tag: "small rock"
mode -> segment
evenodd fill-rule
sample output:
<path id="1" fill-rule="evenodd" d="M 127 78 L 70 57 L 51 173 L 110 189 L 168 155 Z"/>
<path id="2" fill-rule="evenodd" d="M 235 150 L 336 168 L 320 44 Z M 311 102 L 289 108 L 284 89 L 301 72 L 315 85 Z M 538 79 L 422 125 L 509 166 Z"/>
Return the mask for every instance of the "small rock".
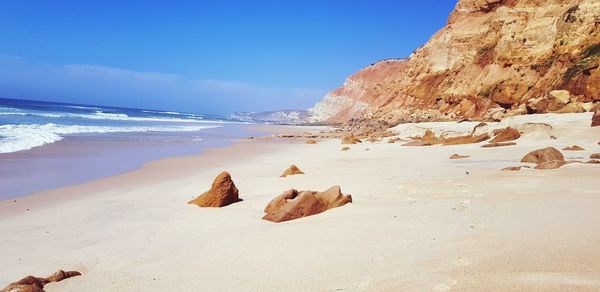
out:
<path id="1" fill-rule="evenodd" d="M 574 146 L 568 147 L 563 148 L 563 150 L 568 151 L 584 151 L 585 149 L 577 145 L 572 145 Z"/>
<path id="2" fill-rule="evenodd" d="M 457 154 L 453 154 L 453 155 L 449 157 L 449 159 L 454 160 L 459 159 L 463 159 L 471 157 L 469 156 L 464 156 Z"/>
<path id="3" fill-rule="evenodd" d="M 292 165 L 286 169 L 280 177 L 285 177 L 294 175 L 305 174 L 305 173 L 300 170 L 296 165 Z"/>

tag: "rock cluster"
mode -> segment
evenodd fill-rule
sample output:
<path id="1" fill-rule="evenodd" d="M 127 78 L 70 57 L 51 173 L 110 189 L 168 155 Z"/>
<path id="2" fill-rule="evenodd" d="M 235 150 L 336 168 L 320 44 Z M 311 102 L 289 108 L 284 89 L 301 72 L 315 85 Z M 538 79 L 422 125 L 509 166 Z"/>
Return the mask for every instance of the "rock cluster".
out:
<path id="1" fill-rule="evenodd" d="M 232 179 L 228 172 L 222 172 L 215 178 L 209 191 L 202 194 L 195 199 L 188 202 L 188 204 L 194 204 L 200 207 L 223 207 L 243 200 L 239 198 L 239 192 Z"/>
<path id="2" fill-rule="evenodd" d="M 278 223 L 301 218 L 321 213 L 333 208 L 339 207 L 352 202 L 351 195 L 343 195 L 339 186 L 335 186 L 323 192 L 307 191 L 298 191 L 294 189 L 289 190 L 274 199 L 266 206 L 264 210 L 266 214 L 262 219 Z"/>
<path id="3" fill-rule="evenodd" d="M 6 287 L 0 291 L 1 292 L 43 292 L 46 284 L 53 282 L 58 282 L 71 277 L 80 276 L 81 273 L 74 271 L 66 271 L 60 270 L 45 278 L 40 277 L 28 276 L 16 282 L 10 284 Z"/>

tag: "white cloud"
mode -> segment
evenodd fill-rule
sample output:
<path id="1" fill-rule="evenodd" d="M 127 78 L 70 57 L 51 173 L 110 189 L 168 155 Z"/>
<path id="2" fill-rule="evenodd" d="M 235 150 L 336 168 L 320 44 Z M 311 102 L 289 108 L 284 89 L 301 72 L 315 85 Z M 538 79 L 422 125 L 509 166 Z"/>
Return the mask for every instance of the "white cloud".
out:
<path id="1" fill-rule="evenodd" d="M 320 89 L 268 86 L 242 82 L 211 79 L 203 80 L 188 79 L 178 75 L 155 72 L 141 72 L 104 66 L 83 64 L 61 65 L 34 64 L 23 58 L 12 56 L 0 55 L 0 97 L 56 101 L 143 108 L 167 109 L 211 113 L 228 113 L 236 111 L 252 111 L 286 109 L 299 109 L 311 107 L 326 91 Z"/>

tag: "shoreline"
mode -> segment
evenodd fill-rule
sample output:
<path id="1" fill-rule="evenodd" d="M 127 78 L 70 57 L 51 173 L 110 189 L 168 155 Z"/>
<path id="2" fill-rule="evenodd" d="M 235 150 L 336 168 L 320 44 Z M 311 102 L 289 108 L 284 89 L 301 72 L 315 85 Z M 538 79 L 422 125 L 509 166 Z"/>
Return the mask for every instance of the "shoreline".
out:
<path id="1" fill-rule="evenodd" d="M 211 168 L 215 168 L 221 163 L 227 163 L 237 159 L 241 159 L 264 153 L 263 146 L 278 143 L 290 143 L 290 140 L 258 140 L 254 143 L 248 139 L 240 138 L 231 138 L 223 145 L 205 148 L 196 154 L 169 156 L 145 162 L 139 166 L 113 175 L 109 175 L 75 184 L 39 191 L 8 199 L 0 200 L 0 217 L 16 213 L 26 212 L 30 209 L 42 206 L 49 207 L 48 202 L 41 202 L 45 199 L 51 199 L 51 204 L 58 203 L 72 199 L 77 199 L 80 193 L 92 189 L 97 190 L 109 184 L 113 187 L 122 187 L 134 183 L 143 183 L 157 179 L 165 180 L 188 176 L 202 170 L 193 170 L 191 164 L 196 163 L 205 167 L 207 163 Z M 244 126 L 248 132 L 278 134 L 297 131 L 302 131 L 312 128 L 303 126 L 255 125 Z M 170 172 L 166 174 L 161 172 L 160 168 L 165 166 L 170 167 Z M 311 127 L 315 129 L 322 129 L 322 127 Z M 182 166 L 180 169 L 174 166 Z"/>
<path id="2" fill-rule="evenodd" d="M 38 205 L 27 212 L 0 213 L 0 255 L 6 263 L 0 270 L 0 284 L 7 284 L 28 275 L 47 275 L 59 269 L 80 271 L 83 275 L 45 286 L 46 291 L 147 291 L 194 290 L 205 291 L 507 291 L 513 290 L 554 291 L 574 290 L 591 291 L 600 289 L 600 256 L 596 244 L 600 239 L 599 165 L 569 164 L 554 170 L 501 171 L 503 167 L 518 165 L 523 155 L 536 148 L 551 146 L 560 148 L 576 144 L 587 150 L 562 153 L 569 160 L 599 152 L 600 128 L 589 128 L 589 116 L 571 116 L 552 118 L 554 140 L 540 131 L 524 134 L 514 146 L 489 149 L 477 144 L 449 146 L 408 147 L 385 142 L 350 145 L 351 151 L 343 151 L 339 139 L 319 139 L 316 145 L 306 145 L 304 140 L 248 139 L 227 147 L 209 150 L 197 156 L 172 158 L 151 163 L 140 170 L 55 192 L 66 199 L 43 196 L 32 198 Z M 290 189 L 322 191 L 339 184 L 343 193 L 352 195 L 353 203 L 317 215 L 277 224 L 263 220 L 264 208 L 273 198 Z M 222 170 L 230 172 L 243 201 L 220 209 L 200 208 L 185 203 L 208 189 L 215 176 Z M 291 164 L 295 164 L 306 174 L 282 178 L 278 176 Z M 545 117 L 523 118 L 519 123 L 540 122 Z M 452 131 L 457 123 L 431 125 Z M 454 153 L 471 156 L 461 160 L 449 160 Z"/>

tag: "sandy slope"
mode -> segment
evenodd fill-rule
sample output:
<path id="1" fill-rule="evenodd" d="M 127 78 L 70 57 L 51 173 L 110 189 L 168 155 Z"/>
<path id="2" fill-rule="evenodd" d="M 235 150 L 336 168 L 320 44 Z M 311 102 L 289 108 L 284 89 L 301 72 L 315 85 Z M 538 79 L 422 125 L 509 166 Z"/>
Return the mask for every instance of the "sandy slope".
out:
<path id="1" fill-rule="evenodd" d="M 567 158 L 587 158 L 592 153 L 599 153 L 600 128 L 589 128 L 589 114 L 574 115 L 525 117 L 514 124 L 533 120 L 552 121 L 556 141 L 534 132 L 526 135 L 513 147 L 485 149 L 478 145 L 410 147 L 384 143 L 355 145 L 349 152 L 341 152 L 339 141 L 323 141 L 316 145 L 282 142 L 249 141 L 194 157 L 168 159 L 152 163 L 137 171 L 91 183 L 46 193 L 19 200 L 0 203 L 0 287 L 29 274 L 44 276 L 60 268 L 78 270 L 85 275 L 45 286 L 48 291 L 459 291 L 471 290 L 600 291 L 600 165 L 570 164 L 557 170 L 509 172 L 500 171 L 502 167 L 518 165 L 521 157 L 529 151 L 544 146 L 564 147 L 576 144 L 588 149 L 581 152 L 563 152 Z M 290 188 L 322 190 L 337 184 L 353 195 L 354 203 L 316 216 L 279 224 L 262 221 L 263 208 L 273 197 Z M 206 189 L 220 169 L 230 171 L 244 201 L 222 209 L 201 209 L 184 203 Z M 280 173 L 292 163 L 297 164 L 307 175 L 279 178 Z M 455 153 L 472 156 L 464 160 L 448 160 Z M 457 124 L 435 125 L 450 128 Z"/>

